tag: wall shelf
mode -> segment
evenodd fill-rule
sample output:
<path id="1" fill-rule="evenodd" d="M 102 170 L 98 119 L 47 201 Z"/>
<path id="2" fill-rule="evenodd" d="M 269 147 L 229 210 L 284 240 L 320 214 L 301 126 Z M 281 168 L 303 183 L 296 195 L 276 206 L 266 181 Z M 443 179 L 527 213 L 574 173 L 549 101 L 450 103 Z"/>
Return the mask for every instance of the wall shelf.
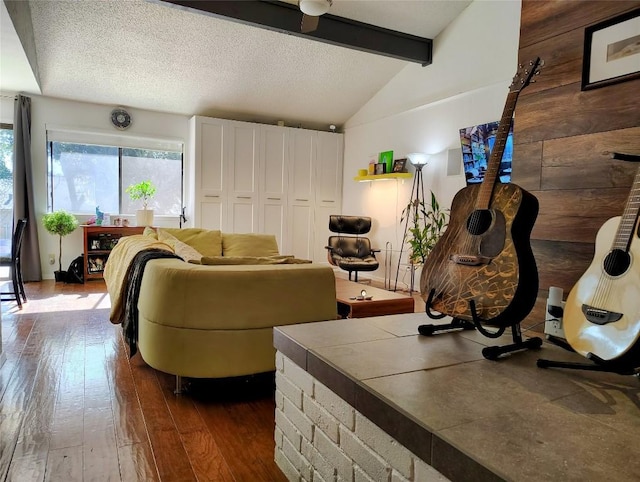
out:
<path id="1" fill-rule="evenodd" d="M 371 181 L 385 180 L 394 179 L 410 179 L 414 174 L 406 172 L 402 172 L 400 173 L 388 173 L 384 174 L 372 175 L 358 176 L 354 177 L 354 181 L 362 182 Z"/>

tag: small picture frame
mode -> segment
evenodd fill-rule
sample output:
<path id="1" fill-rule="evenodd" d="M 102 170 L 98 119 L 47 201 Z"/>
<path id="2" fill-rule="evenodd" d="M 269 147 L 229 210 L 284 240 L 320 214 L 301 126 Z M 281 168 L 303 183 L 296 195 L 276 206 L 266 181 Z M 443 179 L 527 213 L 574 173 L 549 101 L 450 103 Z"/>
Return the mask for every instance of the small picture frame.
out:
<path id="1" fill-rule="evenodd" d="M 407 159 L 403 158 L 404 159 L 398 159 L 394 161 L 392 173 L 400 173 L 405 172 L 405 168 Z"/>
<path id="2" fill-rule="evenodd" d="M 375 175 L 385 174 L 386 170 L 386 164 L 380 163 L 379 163 L 375 165 Z"/>

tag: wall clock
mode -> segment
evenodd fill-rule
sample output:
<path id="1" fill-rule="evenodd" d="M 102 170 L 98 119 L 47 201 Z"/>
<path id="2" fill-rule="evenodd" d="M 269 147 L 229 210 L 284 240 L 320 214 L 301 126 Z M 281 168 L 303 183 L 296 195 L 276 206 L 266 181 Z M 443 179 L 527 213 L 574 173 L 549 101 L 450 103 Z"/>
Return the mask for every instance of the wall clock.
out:
<path id="1" fill-rule="evenodd" d="M 111 122 L 117 129 L 124 130 L 130 127 L 132 120 L 130 114 L 123 108 L 115 108 L 111 113 Z"/>

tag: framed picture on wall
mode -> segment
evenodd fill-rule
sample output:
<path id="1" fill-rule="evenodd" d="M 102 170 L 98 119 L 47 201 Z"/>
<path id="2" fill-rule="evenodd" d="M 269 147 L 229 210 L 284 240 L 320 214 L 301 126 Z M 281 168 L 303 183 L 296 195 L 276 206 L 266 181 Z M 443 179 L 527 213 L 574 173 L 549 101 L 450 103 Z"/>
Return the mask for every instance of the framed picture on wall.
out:
<path id="1" fill-rule="evenodd" d="M 582 91 L 606 86 L 640 77 L 640 8 L 639 8 L 586 28 L 583 61 L 582 84 Z"/>

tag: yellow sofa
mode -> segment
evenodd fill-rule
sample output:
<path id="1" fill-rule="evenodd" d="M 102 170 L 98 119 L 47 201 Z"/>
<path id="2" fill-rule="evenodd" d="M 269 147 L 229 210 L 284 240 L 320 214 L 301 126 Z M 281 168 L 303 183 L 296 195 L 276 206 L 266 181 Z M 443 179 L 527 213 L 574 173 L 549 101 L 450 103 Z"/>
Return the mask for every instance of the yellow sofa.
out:
<path id="1" fill-rule="evenodd" d="M 179 390 L 182 376 L 197 378 L 213 378 L 237 376 L 272 371 L 275 367 L 272 328 L 276 326 L 335 319 L 337 315 L 334 272 L 329 266 L 297 262 L 289 257 L 261 256 L 271 251 L 275 238 L 265 252 L 264 235 L 227 235 L 234 240 L 226 243 L 225 234 L 221 233 L 222 245 L 240 263 L 250 263 L 249 252 L 256 254 L 256 261 L 269 264 L 219 264 L 225 253 L 207 250 L 196 242 L 191 243 L 209 256 L 202 259 L 215 264 L 194 264 L 177 259 L 155 259 L 147 262 L 142 279 L 138 301 L 138 349 L 146 363 L 156 369 L 176 376 Z M 120 248 L 124 249 L 127 241 L 120 241 L 110 255 L 105 276 L 113 304 L 118 290 L 116 271 Z M 176 238 L 188 239 L 189 230 L 170 230 Z M 149 246 L 162 248 L 162 241 L 150 240 Z M 143 242 L 132 236 L 129 245 Z M 179 252 L 174 243 L 169 249 Z"/>

